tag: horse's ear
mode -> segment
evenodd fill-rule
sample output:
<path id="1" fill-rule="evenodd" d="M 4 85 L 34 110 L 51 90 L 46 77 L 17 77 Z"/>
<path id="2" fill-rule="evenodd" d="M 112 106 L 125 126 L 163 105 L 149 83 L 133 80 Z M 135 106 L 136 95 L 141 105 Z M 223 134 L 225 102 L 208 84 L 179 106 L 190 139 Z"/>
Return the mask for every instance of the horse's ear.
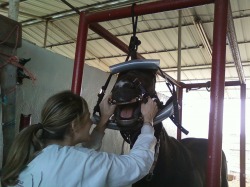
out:
<path id="1" fill-rule="evenodd" d="M 157 70 L 153 69 L 147 69 L 146 72 L 147 70 L 147 74 L 151 74 L 151 75 L 153 79 L 155 83 L 156 81 Z"/>

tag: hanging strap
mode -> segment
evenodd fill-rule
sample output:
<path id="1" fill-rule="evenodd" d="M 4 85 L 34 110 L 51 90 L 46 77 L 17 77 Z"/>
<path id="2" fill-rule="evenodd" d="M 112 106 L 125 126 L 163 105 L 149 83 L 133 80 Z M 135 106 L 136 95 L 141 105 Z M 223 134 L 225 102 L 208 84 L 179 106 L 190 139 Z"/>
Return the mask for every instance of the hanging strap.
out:
<path id="1" fill-rule="evenodd" d="M 131 59 L 137 59 L 136 55 L 138 47 L 141 43 L 141 42 L 136 36 L 136 32 L 137 26 L 138 16 L 135 17 L 134 11 L 135 3 L 134 3 L 131 8 L 132 20 L 133 31 L 133 35 L 130 40 L 129 48 L 129 52 L 127 57 L 126 60 L 127 62 L 130 56 L 131 56 Z M 100 109 L 99 104 L 100 104 L 105 94 L 105 92 L 112 76 L 112 74 L 110 74 L 104 86 L 102 86 L 102 88 L 99 94 L 98 95 L 98 100 L 96 106 L 95 106 L 93 111 L 93 115 L 97 113 L 98 111 L 101 116 Z"/>
<path id="2" fill-rule="evenodd" d="M 134 9 L 134 8 L 136 4 L 134 3 L 131 8 L 132 22 L 133 34 L 130 39 L 129 50 L 127 57 L 125 61 L 129 61 L 128 60 L 130 56 L 132 60 L 135 59 L 137 59 L 137 55 L 136 55 L 138 47 L 141 43 L 141 42 L 136 36 L 137 24 L 138 20 L 138 16 L 135 16 Z"/>
<path id="3" fill-rule="evenodd" d="M 172 95 L 173 100 L 174 114 L 169 117 L 172 121 L 177 127 L 178 128 L 185 134 L 187 135 L 190 132 L 188 131 L 182 126 L 181 125 L 179 121 L 179 112 L 177 96 L 175 89 L 175 85 L 174 84 L 171 80 L 164 76 L 163 72 L 162 71 L 160 67 L 159 70 L 161 73 L 163 78 L 165 78 L 167 87 L 168 87 L 170 92 Z"/>
<path id="4" fill-rule="evenodd" d="M 104 86 L 102 86 L 100 93 L 98 95 L 98 100 L 96 106 L 94 108 L 93 114 L 96 114 L 94 113 L 99 112 L 100 116 L 101 115 L 100 108 L 99 106 L 105 94 L 105 92 L 107 88 L 113 74 L 110 74 L 107 80 L 106 81 L 106 82 Z"/>

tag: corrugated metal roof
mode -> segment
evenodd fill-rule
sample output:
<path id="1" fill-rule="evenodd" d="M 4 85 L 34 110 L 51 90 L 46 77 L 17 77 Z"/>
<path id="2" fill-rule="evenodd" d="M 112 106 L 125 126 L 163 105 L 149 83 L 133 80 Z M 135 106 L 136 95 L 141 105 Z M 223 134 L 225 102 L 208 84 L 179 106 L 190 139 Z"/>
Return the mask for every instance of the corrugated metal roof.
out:
<path id="1" fill-rule="evenodd" d="M 20 1 L 20 13 L 18 19 L 23 25 L 23 38 L 39 46 L 47 49 L 70 58 L 74 59 L 75 53 L 75 46 L 78 28 L 79 16 L 68 6 L 59 0 L 45 0 L 41 1 L 27 0 Z M 198 20 L 203 28 L 209 42 L 212 47 L 213 36 L 214 4 L 207 5 L 189 8 L 182 10 L 182 28 L 181 51 L 181 61 L 182 67 L 181 80 L 188 83 L 200 81 L 202 82 L 209 81 L 211 76 L 211 55 L 205 48 L 194 21 Z M 176 80 L 177 76 L 178 42 L 178 10 L 140 16 L 138 17 L 137 32 L 137 36 L 142 44 L 138 47 L 138 52 L 148 59 L 160 59 L 162 69 Z M 248 84 L 250 77 L 250 1 L 245 0 L 231 0 L 231 6 L 238 44 L 245 75 Z M 126 58 L 126 54 L 111 44 L 89 29 L 88 34 L 88 40 L 86 52 L 86 63 L 91 66 L 98 68 L 104 71 L 109 71 L 108 66 L 123 62 Z M 71 5 L 82 11 L 99 11 L 126 6 L 131 6 L 132 2 L 145 3 L 150 1 L 142 1 L 122 0 L 118 1 L 98 0 L 87 0 L 83 1 L 77 0 L 67 0 Z M 103 27 L 116 36 L 128 45 L 132 34 L 132 18 L 125 18 L 123 19 L 110 21 L 99 23 Z M 226 63 L 226 80 L 239 80 L 229 45 L 227 46 Z M 0 13 L 7 16 L 8 6 L 8 0 L 0 0 Z M 230 93 L 225 97 L 234 97 L 235 95 Z M 247 83 L 248 90 L 250 89 Z"/>

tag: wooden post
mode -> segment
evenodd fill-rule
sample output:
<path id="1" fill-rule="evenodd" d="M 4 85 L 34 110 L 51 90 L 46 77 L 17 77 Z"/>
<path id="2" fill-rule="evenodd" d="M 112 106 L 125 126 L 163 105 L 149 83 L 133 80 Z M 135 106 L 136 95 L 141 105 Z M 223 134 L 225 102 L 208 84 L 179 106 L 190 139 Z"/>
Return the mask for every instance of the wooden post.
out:
<path id="1" fill-rule="evenodd" d="M 9 0 L 9 18 L 3 17 L 5 16 L 0 16 L 1 27 L 0 30 L 0 36 L 2 36 L 0 39 L 0 50 L 2 54 L 0 57 L 0 64 L 1 94 L 2 116 L 2 121 L 1 119 L 2 124 L 3 142 L 3 152 L 1 155 L 2 163 L 4 163 L 7 154 L 15 136 L 15 132 L 16 126 L 15 128 L 16 121 L 15 123 L 16 105 L 16 70 L 17 68 L 13 65 L 7 63 L 8 57 L 16 55 L 16 49 L 21 46 L 21 37 L 22 39 L 21 30 L 21 24 L 14 20 L 17 20 L 19 4 L 19 0 Z"/>

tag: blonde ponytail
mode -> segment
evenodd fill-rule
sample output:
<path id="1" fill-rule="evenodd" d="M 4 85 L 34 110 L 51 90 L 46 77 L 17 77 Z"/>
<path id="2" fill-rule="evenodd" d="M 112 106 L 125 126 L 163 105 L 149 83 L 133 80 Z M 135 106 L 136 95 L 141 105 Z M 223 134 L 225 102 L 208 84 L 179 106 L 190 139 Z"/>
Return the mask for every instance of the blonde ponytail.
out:
<path id="1" fill-rule="evenodd" d="M 40 141 L 36 136 L 37 131 L 41 128 L 40 126 L 36 124 L 37 125 L 32 125 L 24 129 L 18 134 L 13 143 L 11 147 L 7 156 L 6 162 L 2 170 L 2 183 L 5 185 L 16 185 L 18 181 L 18 176 L 20 173 L 29 162 L 33 159 L 35 151 L 36 152 L 40 149 L 42 149 L 42 147 L 37 146 L 38 144 L 36 143 L 36 147 L 35 145 L 34 147 L 34 142 Z"/>

